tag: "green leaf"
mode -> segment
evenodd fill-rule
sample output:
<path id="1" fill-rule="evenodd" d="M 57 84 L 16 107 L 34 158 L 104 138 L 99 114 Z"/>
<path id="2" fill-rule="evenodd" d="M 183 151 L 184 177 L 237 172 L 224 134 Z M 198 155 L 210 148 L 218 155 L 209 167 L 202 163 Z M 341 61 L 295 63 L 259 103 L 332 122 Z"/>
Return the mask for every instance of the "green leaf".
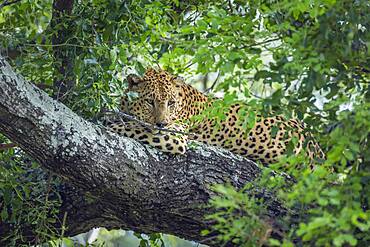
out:
<path id="1" fill-rule="evenodd" d="M 357 244 L 357 240 L 352 236 L 354 235 L 346 234 L 341 234 L 333 238 L 333 244 L 336 246 L 342 246 L 346 243 L 347 243 L 352 246 L 355 246 Z"/>
<path id="2" fill-rule="evenodd" d="M 270 246 L 281 246 L 281 244 L 279 240 L 274 239 L 270 238 L 269 241 Z"/>
<path id="3" fill-rule="evenodd" d="M 6 221 L 7 220 L 9 215 L 8 216 L 7 208 L 5 207 L 3 207 L 1 213 L 0 212 L 1 221 Z"/>
<path id="4" fill-rule="evenodd" d="M 150 16 L 146 16 L 145 19 L 145 23 L 149 25 L 150 27 L 152 24 L 152 20 Z"/>

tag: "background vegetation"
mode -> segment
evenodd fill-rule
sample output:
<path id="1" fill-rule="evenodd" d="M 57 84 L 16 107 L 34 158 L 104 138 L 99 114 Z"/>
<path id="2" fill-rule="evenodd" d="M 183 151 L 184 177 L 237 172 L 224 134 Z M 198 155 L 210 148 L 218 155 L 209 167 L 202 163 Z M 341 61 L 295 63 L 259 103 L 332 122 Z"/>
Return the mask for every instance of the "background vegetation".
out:
<path id="1" fill-rule="evenodd" d="M 103 109 L 115 109 L 119 98 L 125 87 L 125 76 L 133 72 L 142 74 L 147 67 L 159 66 L 185 78 L 187 82 L 205 88 L 212 87 L 213 92 L 223 92 L 225 105 L 238 100 L 246 102 L 251 110 L 268 111 L 296 117 L 305 121 L 328 156 L 313 172 L 302 163 L 301 157 L 289 157 L 280 163 L 266 167 L 259 183 L 277 194 L 286 205 L 300 210 L 303 215 L 289 214 L 280 222 L 265 221 L 263 203 L 257 197 L 247 196 L 229 186 L 215 186 L 221 196 L 210 201 L 219 213 L 208 216 L 217 221 L 214 229 L 221 232 L 219 240 L 232 241 L 242 246 L 255 246 L 264 243 L 277 246 L 366 246 L 370 244 L 370 213 L 369 209 L 370 151 L 368 142 L 370 129 L 370 53 L 370 2 L 365 0 L 320 0 L 242 1 L 238 0 L 192 1 L 163 0 L 159 1 L 129 1 L 107 0 L 74 1 L 69 12 L 58 13 L 51 0 L 21 0 L 12 4 L 8 1 L 0 2 L 0 49 L 19 73 L 63 102 L 79 114 L 92 121 L 97 121 Z M 42 243 L 51 238 L 63 236 L 63 229 L 49 229 L 60 199 L 51 192 L 58 182 L 51 174 L 48 185 L 33 184 L 31 174 L 39 166 L 18 149 L 2 145 L 0 152 L 0 196 L 4 204 L 0 206 L 2 220 L 16 224 L 25 220 L 41 231 L 36 242 Z M 296 183 L 289 183 L 278 176 L 272 176 L 271 171 L 287 173 L 295 178 Z M 270 234 L 275 223 L 286 227 L 286 232 Z M 25 215 L 31 205 L 38 210 Z M 15 231 L 11 238 L 22 238 Z M 245 190 L 253 190 L 253 185 L 246 185 Z M 3 136 L 0 143 L 9 143 Z M 247 123 L 253 120 L 253 116 L 246 119 Z M 60 81 L 69 82 L 61 87 Z M 215 114 L 223 114 L 215 108 Z"/>

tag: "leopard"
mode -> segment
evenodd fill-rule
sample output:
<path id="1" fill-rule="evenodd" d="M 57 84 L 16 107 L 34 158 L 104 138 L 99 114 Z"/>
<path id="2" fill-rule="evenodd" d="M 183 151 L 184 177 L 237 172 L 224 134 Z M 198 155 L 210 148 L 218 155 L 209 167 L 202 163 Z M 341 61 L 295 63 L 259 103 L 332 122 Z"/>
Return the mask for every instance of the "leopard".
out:
<path id="1" fill-rule="evenodd" d="M 288 119 L 281 115 L 267 115 L 257 113 L 251 126 L 247 127 L 243 123 L 248 114 L 253 114 L 244 109 L 245 102 L 233 102 L 224 112 L 224 117 L 214 116 L 206 111 L 212 107 L 215 102 L 222 100 L 205 94 L 194 87 L 186 83 L 184 79 L 173 75 L 167 71 L 162 69 L 148 68 L 142 77 L 134 74 L 127 76 L 127 89 L 121 99 L 120 110 L 136 119 L 111 123 L 107 126 L 111 131 L 149 145 L 166 153 L 183 154 L 189 149 L 189 142 L 195 141 L 226 149 L 238 155 L 242 155 L 248 159 L 266 165 L 277 162 L 287 153 L 289 148 L 295 155 L 304 152 L 310 160 L 324 159 L 325 155 L 319 145 L 301 121 L 295 118 Z M 209 117 L 199 118 L 203 114 Z M 143 122 L 150 125 L 142 125 Z"/>

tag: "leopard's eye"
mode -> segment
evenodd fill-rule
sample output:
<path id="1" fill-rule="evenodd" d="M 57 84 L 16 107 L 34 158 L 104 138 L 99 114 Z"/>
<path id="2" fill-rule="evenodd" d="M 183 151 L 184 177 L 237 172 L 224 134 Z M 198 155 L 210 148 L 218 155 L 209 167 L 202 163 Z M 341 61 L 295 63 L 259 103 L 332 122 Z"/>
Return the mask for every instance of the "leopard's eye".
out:
<path id="1" fill-rule="evenodd" d="M 150 99 L 146 99 L 145 102 L 147 104 L 153 107 L 154 107 L 154 100 Z"/>
<path id="2" fill-rule="evenodd" d="M 176 102 L 174 100 L 170 100 L 168 103 L 168 106 L 174 106 Z"/>

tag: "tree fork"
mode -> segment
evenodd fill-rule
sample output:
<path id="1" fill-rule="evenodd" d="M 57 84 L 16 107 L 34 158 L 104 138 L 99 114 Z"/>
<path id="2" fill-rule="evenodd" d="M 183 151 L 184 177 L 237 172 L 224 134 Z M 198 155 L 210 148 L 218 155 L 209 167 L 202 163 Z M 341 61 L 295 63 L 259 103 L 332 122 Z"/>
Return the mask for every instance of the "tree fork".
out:
<path id="1" fill-rule="evenodd" d="M 41 166 L 62 177 L 70 187 L 61 192 L 65 195 L 60 214 L 61 219 L 67 212 L 67 229 L 66 234 L 70 236 L 87 231 L 94 227 L 120 228 L 146 233 L 158 232 L 171 234 L 191 240 L 212 244 L 211 238 L 200 236 L 200 231 L 209 227 L 210 223 L 203 219 L 208 212 L 207 202 L 213 194 L 209 185 L 228 182 L 240 189 L 247 182 L 255 180 L 260 175 L 260 170 L 255 163 L 226 151 L 217 148 L 201 145 L 194 150 L 187 151 L 185 155 L 170 155 L 108 131 L 81 118 L 60 102 L 54 100 L 41 90 L 26 81 L 14 72 L 4 58 L 0 56 L 0 132 L 39 162 Z M 272 222 L 286 214 L 286 209 L 269 193 L 262 189 L 258 194 L 266 200 L 269 216 Z M 87 203 L 82 195 L 88 194 L 97 200 Z"/>

